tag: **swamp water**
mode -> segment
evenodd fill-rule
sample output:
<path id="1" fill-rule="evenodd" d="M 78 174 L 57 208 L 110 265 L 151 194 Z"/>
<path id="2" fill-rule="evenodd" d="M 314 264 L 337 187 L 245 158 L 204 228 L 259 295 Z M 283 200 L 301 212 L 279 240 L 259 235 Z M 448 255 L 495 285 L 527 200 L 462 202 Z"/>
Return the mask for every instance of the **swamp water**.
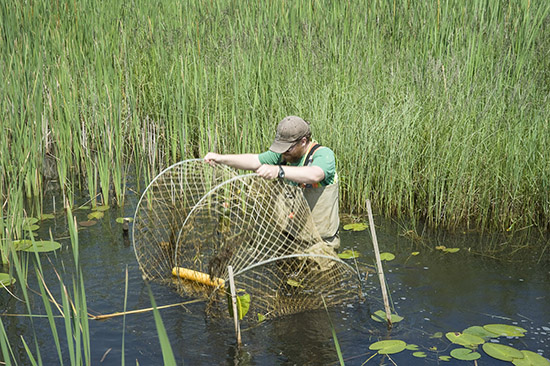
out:
<path id="1" fill-rule="evenodd" d="M 449 362 L 438 359 L 461 347 L 451 343 L 444 335 L 448 332 L 460 332 L 469 327 L 490 324 L 518 325 L 526 330 L 524 337 L 499 337 L 491 340 L 521 350 L 528 350 L 550 357 L 550 265 L 547 254 L 538 261 L 505 262 L 477 255 L 467 249 L 488 245 L 483 238 L 466 234 L 432 239 L 447 248 L 460 247 L 460 251 L 453 253 L 444 252 L 402 236 L 403 228 L 375 216 L 380 251 L 395 253 L 396 259 L 383 263 L 395 312 L 405 318 L 388 331 L 385 324 L 373 320 L 370 314 L 383 308 L 378 277 L 365 271 L 375 262 L 369 230 L 355 232 L 341 231 L 341 250 L 353 249 L 363 254 L 358 260 L 367 300 L 342 307 L 328 309 L 346 365 L 361 365 L 372 356 L 366 365 L 458 365 L 475 363 L 451 358 Z M 201 365 L 338 365 L 338 357 L 334 345 L 329 318 L 325 309 L 279 318 L 242 331 L 243 347 L 237 349 L 232 321 L 228 319 L 212 319 L 204 315 L 204 303 L 159 310 L 178 364 Z M 85 285 L 88 311 L 93 314 L 107 314 L 124 310 L 126 268 L 128 272 L 127 310 L 150 308 L 149 286 L 158 306 L 186 301 L 169 288 L 143 282 L 133 251 L 131 233 L 126 236 L 116 218 L 133 216 L 137 197 L 129 195 L 124 209 L 112 208 L 93 226 L 79 230 L 80 262 Z M 152 311 L 99 321 L 89 320 L 92 364 L 121 365 L 123 332 L 125 364 L 161 365 L 163 360 Z M 3 316 L 2 320 L 16 360 L 20 364 L 30 364 L 20 337 L 34 350 L 33 333 L 37 337 L 44 365 L 60 365 L 47 318 L 34 318 L 32 322 L 26 317 Z M 40 239 L 48 239 L 50 228 L 54 238 L 63 245 L 60 251 L 39 255 L 46 277 L 45 281 L 57 301 L 61 303 L 59 284 L 53 266 L 59 272 L 68 288 L 74 275 L 73 257 L 68 236 L 66 215 L 62 212 L 53 219 L 42 221 L 37 232 Z M 380 355 L 369 349 L 370 344 L 383 339 L 394 339 L 417 345 L 427 356 L 419 359 L 409 350 L 387 356 Z M 25 304 L 3 291 L 0 295 L 1 311 L 6 314 L 26 314 Z M 56 322 L 64 356 L 63 364 L 69 364 L 63 319 L 57 317 Z M 512 365 L 488 356 L 479 346 L 479 365 Z M 42 299 L 33 293 L 31 300 L 34 314 L 44 314 Z M 38 292 L 33 268 L 34 256 L 27 256 L 30 270 L 29 287 Z M 72 213 L 81 221 L 86 221 L 90 210 L 76 210 Z M 54 209 L 47 206 L 43 212 L 50 212 Z"/>

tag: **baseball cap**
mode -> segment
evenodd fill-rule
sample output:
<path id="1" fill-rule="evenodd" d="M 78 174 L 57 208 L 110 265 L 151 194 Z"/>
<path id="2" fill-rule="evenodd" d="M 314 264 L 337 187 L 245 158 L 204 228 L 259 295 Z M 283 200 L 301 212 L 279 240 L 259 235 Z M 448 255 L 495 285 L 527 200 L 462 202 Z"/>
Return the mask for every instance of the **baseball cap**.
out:
<path id="1" fill-rule="evenodd" d="M 274 141 L 269 149 L 274 152 L 279 153 L 285 153 L 291 146 L 302 138 L 310 133 L 310 127 L 308 122 L 297 116 L 288 116 L 281 120 L 278 124 Z"/>

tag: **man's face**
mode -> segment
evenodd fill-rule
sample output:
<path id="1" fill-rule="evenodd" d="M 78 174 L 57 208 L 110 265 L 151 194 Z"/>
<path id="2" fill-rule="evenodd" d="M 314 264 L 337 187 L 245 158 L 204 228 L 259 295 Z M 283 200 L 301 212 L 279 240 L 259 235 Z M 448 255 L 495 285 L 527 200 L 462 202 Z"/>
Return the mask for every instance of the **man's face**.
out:
<path id="1" fill-rule="evenodd" d="M 282 153 L 282 156 L 284 160 L 288 163 L 295 163 L 300 161 L 300 160 L 303 156 L 305 152 L 306 144 L 306 138 L 303 138 L 297 142 L 290 147 L 286 152 Z"/>

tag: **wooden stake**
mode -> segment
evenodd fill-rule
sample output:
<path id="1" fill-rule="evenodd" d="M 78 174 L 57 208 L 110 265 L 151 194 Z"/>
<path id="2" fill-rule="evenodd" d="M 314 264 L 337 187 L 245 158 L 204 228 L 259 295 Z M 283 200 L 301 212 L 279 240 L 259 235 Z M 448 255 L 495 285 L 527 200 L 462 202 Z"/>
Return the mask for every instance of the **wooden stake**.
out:
<path id="1" fill-rule="evenodd" d="M 369 220 L 369 226 L 373 242 L 374 249 L 377 266 L 378 274 L 381 286 L 382 294 L 383 299 L 384 303 L 388 328 L 392 329 L 391 314 L 385 281 L 385 279 L 380 256 L 373 217 L 371 207 L 370 200 L 367 199 L 367 208 Z"/>
<path id="2" fill-rule="evenodd" d="M 237 300 L 232 265 L 228 266 L 228 271 L 230 286 L 231 295 L 235 329 L 237 341 L 238 346 L 240 347 L 242 343 L 241 340 L 241 334 L 239 322 L 239 316 L 237 308 Z"/>

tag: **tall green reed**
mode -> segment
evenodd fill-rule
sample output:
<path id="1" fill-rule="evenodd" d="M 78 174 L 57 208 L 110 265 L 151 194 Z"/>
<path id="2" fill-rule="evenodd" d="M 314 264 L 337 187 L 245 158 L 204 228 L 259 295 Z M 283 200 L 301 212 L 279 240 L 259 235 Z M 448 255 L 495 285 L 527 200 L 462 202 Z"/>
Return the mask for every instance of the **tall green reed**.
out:
<path id="1" fill-rule="evenodd" d="M 228 0 L 207 3 L 167 2 L 158 7 L 144 1 L 101 3 L 64 1 L 2 4 L 0 75 L 6 82 L 0 93 L 0 107 L 3 111 L 2 162 L 3 203 L 14 187 L 22 186 L 21 195 L 41 196 L 45 154 L 55 155 L 58 179 L 69 206 L 83 183 L 92 197 L 101 189 L 103 198 L 122 204 L 127 178 L 131 171 L 139 185 L 151 180 L 160 170 L 181 159 L 203 156 L 207 151 L 232 152 L 262 151 L 268 147 L 277 121 L 287 114 L 298 114 L 311 121 L 315 138 L 336 151 L 342 186 L 343 207 L 352 212 L 362 212 L 367 197 L 385 214 L 428 220 L 431 226 L 490 228 L 496 230 L 516 230 L 532 225 L 547 226 L 550 197 L 548 182 L 548 115 L 548 30 L 550 6 L 540 2 L 441 1 L 434 3 L 372 1 L 367 3 L 313 1 L 303 2 L 236 3 Z M 9 205 L 3 205 L 3 215 L 21 215 Z"/>

